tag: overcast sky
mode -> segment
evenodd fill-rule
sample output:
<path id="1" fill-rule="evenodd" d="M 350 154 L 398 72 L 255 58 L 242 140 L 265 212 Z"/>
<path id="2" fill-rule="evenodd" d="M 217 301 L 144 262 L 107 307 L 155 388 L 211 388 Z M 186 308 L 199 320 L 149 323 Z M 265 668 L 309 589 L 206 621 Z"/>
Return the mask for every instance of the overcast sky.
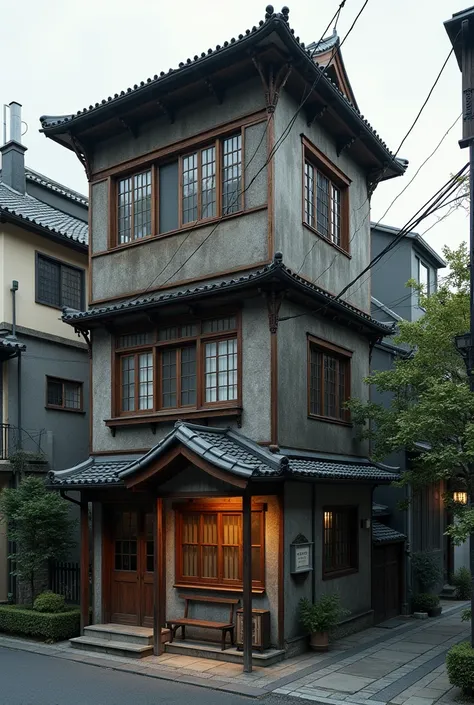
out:
<path id="1" fill-rule="evenodd" d="M 82 168 L 74 154 L 39 135 L 39 115 L 72 113 L 150 77 L 245 31 L 265 17 L 265 4 L 244 0 L 234 3 L 212 0 L 163 2 L 159 0 L 43 0 L 16 1 L 0 1 L 2 27 L 10 29 L 2 33 L 2 70 L 0 74 L 0 102 L 21 101 L 28 130 L 24 137 L 27 165 L 86 194 L 88 185 Z M 341 52 L 361 111 L 394 152 L 423 102 L 451 47 L 442 22 L 466 6 L 458 0 L 370 0 Z M 411 162 L 407 175 L 379 185 L 372 201 L 372 219 L 377 221 L 461 112 L 461 75 L 453 55 L 422 117 L 399 154 Z M 460 150 L 461 124 L 459 120 L 434 156 L 383 220 L 388 224 L 401 227 L 443 183 L 468 160 L 467 150 Z M 318 40 L 341 0 L 290 0 L 290 24 L 305 43 Z M 425 239 L 439 252 L 444 244 L 454 246 L 468 237 L 468 218 L 462 209 L 431 229 Z M 343 37 L 363 3 L 359 0 L 347 0 L 338 24 L 338 33 Z M 435 220 L 425 221 L 418 229 L 421 233 Z"/>

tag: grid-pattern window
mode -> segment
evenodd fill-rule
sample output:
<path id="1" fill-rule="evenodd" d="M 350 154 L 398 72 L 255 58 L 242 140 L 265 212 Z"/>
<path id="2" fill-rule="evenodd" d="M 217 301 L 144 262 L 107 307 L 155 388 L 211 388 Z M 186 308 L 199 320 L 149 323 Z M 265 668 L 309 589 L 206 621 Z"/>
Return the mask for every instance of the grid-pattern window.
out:
<path id="1" fill-rule="evenodd" d="M 326 350 L 311 341 L 309 347 L 309 414 L 320 417 L 348 422 L 348 411 L 344 406 L 349 397 L 349 373 L 350 359 L 349 355 L 339 354 Z"/>
<path id="2" fill-rule="evenodd" d="M 224 215 L 231 213 L 238 212 L 241 208 L 242 174 L 242 152 L 241 135 L 239 134 L 224 140 L 222 146 L 223 155 L 222 178 L 222 211 Z"/>
<path id="3" fill-rule="evenodd" d="M 46 406 L 49 408 L 72 411 L 83 411 L 82 388 L 82 382 L 71 381 L 62 379 L 46 377 Z"/>
<path id="4" fill-rule="evenodd" d="M 182 220 L 183 224 L 196 221 L 198 217 L 198 152 L 183 158 L 182 163 Z"/>
<path id="5" fill-rule="evenodd" d="M 38 254 L 37 257 L 37 267 L 36 298 L 37 302 L 60 308 L 64 306 L 76 309 L 81 310 L 83 306 L 84 294 L 84 275 L 83 270 L 73 267 L 54 259 Z"/>
<path id="6" fill-rule="evenodd" d="M 115 387 L 117 398 L 117 410 L 119 414 L 138 413 L 149 411 L 157 412 L 185 408 L 195 409 L 214 404 L 234 405 L 239 395 L 238 317 L 233 314 L 212 319 L 196 320 L 161 328 L 156 331 L 122 333 L 116 338 L 117 360 Z"/>
<path id="7" fill-rule="evenodd" d="M 354 571 L 358 569 L 358 553 L 357 549 L 358 537 L 357 507 L 325 507 L 323 511 L 323 577 L 337 576 L 342 573 Z"/>
<path id="8" fill-rule="evenodd" d="M 204 219 L 216 216 L 216 165 L 215 146 L 212 147 L 202 150 L 201 155 L 201 218 Z"/>
<path id="9" fill-rule="evenodd" d="M 137 512 L 129 512 L 125 511 L 116 514 L 114 564 L 115 570 L 120 571 L 137 571 L 137 553 L 138 531 L 138 519 Z"/>
<path id="10" fill-rule="evenodd" d="M 177 562 L 176 577 L 177 581 L 192 584 L 211 584 L 223 586 L 230 585 L 237 587 L 242 586 L 242 569 L 243 555 L 242 512 L 230 510 L 196 509 L 183 507 L 177 510 L 176 528 L 177 532 Z M 252 530 L 251 535 L 252 549 L 252 580 L 255 587 L 264 585 L 264 511 L 259 509 L 252 512 L 251 522 Z"/>
<path id="11" fill-rule="evenodd" d="M 233 338 L 225 340 L 207 343 L 205 347 L 205 398 L 206 402 L 228 401 L 237 399 L 237 338 Z"/>
<path id="12" fill-rule="evenodd" d="M 146 572 L 154 572 L 154 522 L 152 513 L 145 513 L 145 524 L 146 556 L 146 565 L 145 563 Z"/>
<path id="13" fill-rule="evenodd" d="M 307 223 L 313 227 L 315 227 L 315 218 L 314 195 L 314 175 L 315 169 L 309 162 L 305 161 L 305 177 L 304 196 L 305 200 L 304 205 L 305 219 Z"/>
<path id="14" fill-rule="evenodd" d="M 118 185 L 118 212 L 117 216 L 118 238 L 118 243 L 122 244 L 151 235 L 152 209 L 151 205 L 152 199 L 152 182 L 151 169 L 147 171 L 119 180 Z"/>

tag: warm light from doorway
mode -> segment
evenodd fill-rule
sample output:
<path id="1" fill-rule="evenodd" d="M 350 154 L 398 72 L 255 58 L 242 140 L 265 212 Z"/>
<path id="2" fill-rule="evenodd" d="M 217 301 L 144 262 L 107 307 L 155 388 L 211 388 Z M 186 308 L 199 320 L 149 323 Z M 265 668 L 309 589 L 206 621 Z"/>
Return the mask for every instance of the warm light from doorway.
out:
<path id="1" fill-rule="evenodd" d="M 466 505 L 468 500 L 468 496 L 466 491 L 457 491 L 453 492 L 453 501 L 459 504 Z"/>
<path id="2" fill-rule="evenodd" d="M 328 529 L 332 527 L 332 512 L 328 511 L 324 511 L 324 529 Z"/>

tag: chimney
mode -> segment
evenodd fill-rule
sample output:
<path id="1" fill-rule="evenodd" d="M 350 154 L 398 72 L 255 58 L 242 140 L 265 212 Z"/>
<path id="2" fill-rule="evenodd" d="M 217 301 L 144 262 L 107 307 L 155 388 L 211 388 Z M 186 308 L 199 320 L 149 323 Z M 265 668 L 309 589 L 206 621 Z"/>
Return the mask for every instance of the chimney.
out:
<path id="1" fill-rule="evenodd" d="M 24 194 L 26 189 L 25 168 L 25 162 L 24 155 L 27 148 L 21 144 L 21 104 L 14 101 L 9 104 L 10 114 L 10 139 L 0 149 L 2 156 L 2 171 L 1 178 L 2 182 L 6 184 L 18 192 Z"/>

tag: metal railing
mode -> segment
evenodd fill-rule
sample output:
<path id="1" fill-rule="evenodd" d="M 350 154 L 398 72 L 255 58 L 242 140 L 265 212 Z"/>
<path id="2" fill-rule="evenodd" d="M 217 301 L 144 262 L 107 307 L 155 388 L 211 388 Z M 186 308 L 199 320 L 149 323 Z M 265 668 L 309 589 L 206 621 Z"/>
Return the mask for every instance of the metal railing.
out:
<path id="1" fill-rule="evenodd" d="M 63 595 L 68 603 L 80 604 L 80 567 L 78 562 L 63 562 L 51 561 L 49 567 L 49 589 L 58 594 Z"/>
<path id="2" fill-rule="evenodd" d="M 36 430 L 21 428 L 20 430 L 17 426 L 10 424 L 0 424 L 0 460 L 9 460 L 12 455 L 21 450 L 38 456 L 45 456 L 45 451 L 42 447 L 46 437 L 46 429 Z"/>

